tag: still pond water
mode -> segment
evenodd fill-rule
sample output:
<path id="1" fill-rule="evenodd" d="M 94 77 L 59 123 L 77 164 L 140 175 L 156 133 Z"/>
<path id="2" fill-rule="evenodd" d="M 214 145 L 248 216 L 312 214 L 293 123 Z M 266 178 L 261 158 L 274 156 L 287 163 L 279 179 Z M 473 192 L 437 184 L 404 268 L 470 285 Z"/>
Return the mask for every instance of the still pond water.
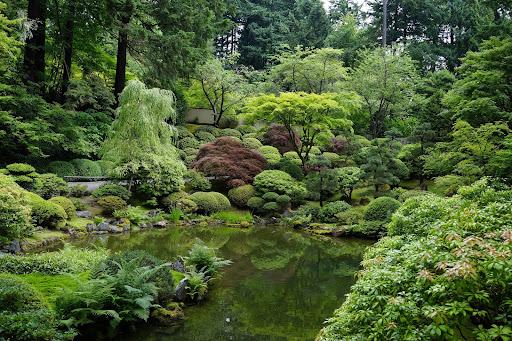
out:
<path id="1" fill-rule="evenodd" d="M 129 236 L 96 236 L 102 239 L 77 242 L 77 245 L 94 242 L 102 244 L 114 252 L 141 249 L 165 260 L 173 260 L 179 255 L 185 255 L 198 238 L 211 247 L 218 248 L 218 256 L 233 261 L 231 265 L 224 268 L 222 279 L 215 282 L 204 301 L 197 305 L 185 308 L 186 320 L 182 325 L 175 327 L 159 327 L 152 325 L 143 325 L 128 334 L 119 335 L 118 341 L 160 341 L 174 340 L 187 341 L 208 341 L 213 340 L 260 341 L 313 340 L 325 322 L 341 304 L 354 281 L 354 273 L 358 270 L 363 250 L 372 242 L 358 239 L 338 239 L 308 235 L 289 228 L 275 226 L 253 227 L 247 230 L 224 227 L 206 228 L 172 228 L 161 231 L 153 230 L 133 233 Z"/>

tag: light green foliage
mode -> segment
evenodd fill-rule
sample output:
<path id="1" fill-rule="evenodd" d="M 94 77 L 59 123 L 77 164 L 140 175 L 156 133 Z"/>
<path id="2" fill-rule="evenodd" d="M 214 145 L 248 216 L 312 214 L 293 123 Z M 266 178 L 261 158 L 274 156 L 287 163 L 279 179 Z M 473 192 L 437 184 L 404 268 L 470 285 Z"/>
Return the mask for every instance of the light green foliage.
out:
<path id="1" fill-rule="evenodd" d="M 56 204 L 62 207 L 66 213 L 68 219 L 72 219 L 77 216 L 76 215 L 76 209 L 73 203 L 70 199 L 60 196 L 56 196 L 58 197 L 53 197 L 47 201 Z"/>
<path id="2" fill-rule="evenodd" d="M 44 227 L 50 228 L 54 228 L 58 227 L 62 224 L 64 220 L 68 218 L 67 214 L 63 207 L 55 203 L 45 200 L 36 194 L 32 193 L 27 193 L 27 197 L 29 201 L 29 205 L 31 209 L 31 217 L 34 223 L 35 224 Z"/>
<path id="3" fill-rule="evenodd" d="M 27 196 L 27 192 L 17 185 L 11 177 L 1 174 L 0 175 L 0 242 L 4 243 L 10 241 L 30 235 L 32 231 L 32 225 L 30 222 L 30 217 L 31 211 L 29 198 Z"/>
<path id="4" fill-rule="evenodd" d="M 224 196 L 223 194 L 215 192 L 195 192 L 188 198 L 197 204 L 198 211 L 200 211 L 208 214 L 228 209 L 230 205 L 229 199 Z"/>
<path id="5" fill-rule="evenodd" d="M 228 197 L 231 202 L 239 207 L 243 207 L 247 205 L 250 198 L 252 198 L 255 194 L 256 191 L 253 185 L 245 185 L 243 186 L 238 187 L 231 189 L 228 193 Z"/>
<path id="6" fill-rule="evenodd" d="M 268 163 L 268 164 L 272 166 L 277 164 L 280 160 L 281 158 L 281 154 L 280 154 L 278 149 L 272 146 L 266 146 L 266 145 L 259 148 L 258 147 L 258 152 L 259 152 L 264 156 Z"/>
<path id="7" fill-rule="evenodd" d="M 56 175 L 51 173 L 46 173 L 48 174 L 43 174 L 39 176 L 39 180 L 41 184 L 41 188 L 40 188 L 39 192 L 44 199 L 48 199 L 54 196 L 64 195 L 68 194 L 69 190 L 67 183 L 61 178 Z"/>
<path id="8" fill-rule="evenodd" d="M 315 136 L 319 133 L 333 128 L 347 130 L 351 130 L 351 122 L 348 118 L 358 107 L 358 97 L 353 94 L 344 93 L 338 94 L 334 94 L 328 93 L 320 95 L 316 94 L 296 93 L 286 92 L 288 93 L 282 93 L 278 96 L 273 95 L 264 95 L 251 99 L 246 106 L 247 118 L 249 122 L 261 121 L 268 125 L 275 123 L 284 125 L 292 144 L 300 159 L 303 167 L 309 156 L 310 151 L 314 144 Z M 292 138 L 294 137 L 293 131 L 296 127 L 300 127 L 300 146 L 297 146 Z"/>
<path id="9" fill-rule="evenodd" d="M 125 201 L 119 197 L 115 196 L 107 196 L 99 199 L 97 203 L 100 207 L 102 207 L 104 215 L 105 214 L 110 215 L 115 211 L 124 209 L 127 205 L 126 201 Z"/>
<path id="10" fill-rule="evenodd" d="M 280 195 L 274 200 L 280 205 L 284 205 L 290 202 L 291 200 L 290 196 L 286 195 Z"/>
<path id="11" fill-rule="evenodd" d="M 302 49 L 299 45 L 293 50 L 284 52 L 277 57 L 278 64 L 270 70 L 270 78 L 274 84 L 278 86 L 281 91 L 303 92 L 321 94 L 327 92 L 337 92 L 339 83 L 347 79 L 348 75 L 342 59 L 343 51 L 330 48 L 316 49 Z"/>
<path id="12" fill-rule="evenodd" d="M 262 210 L 264 205 L 266 204 L 265 200 L 260 197 L 253 196 L 248 200 L 247 205 L 252 211 L 258 212 Z"/>
<path id="13" fill-rule="evenodd" d="M 116 119 L 112 124 L 110 136 L 104 143 L 101 152 L 103 159 L 113 161 L 116 165 L 112 172 L 117 179 L 129 179 L 128 191 L 131 191 L 133 180 L 140 180 L 140 191 L 156 196 L 168 194 L 183 186 L 183 174 L 186 168 L 178 158 L 172 142 L 176 134 L 175 128 L 167 123 L 167 121 L 175 122 L 176 118 L 176 113 L 174 109 L 174 96 L 172 92 L 160 89 L 148 89 L 141 82 L 131 81 L 119 97 L 119 107 L 116 113 Z"/>
<path id="14" fill-rule="evenodd" d="M 108 254 L 108 250 L 99 248 L 94 250 L 74 248 L 69 246 L 58 252 L 45 252 L 37 254 L 32 254 L 14 257 L 10 256 L 4 257 L 0 263 L 0 272 L 6 272 L 14 274 L 25 274 L 39 272 L 43 274 L 53 274 L 68 273 L 77 274 L 91 269 L 96 264 L 106 258 Z"/>
<path id="15" fill-rule="evenodd" d="M 203 297 L 207 290 L 208 284 L 210 277 L 206 275 L 206 273 L 196 269 L 192 268 L 187 271 L 188 282 L 189 284 L 185 287 L 187 290 L 187 295 L 189 295 L 191 299 L 199 298 Z"/>
<path id="16" fill-rule="evenodd" d="M 471 181 L 470 178 L 457 175 L 450 174 L 440 177 L 436 177 L 435 182 L 436 186 L 444 188 L 443 194 L 446 196 L 450 196 L 456 194 L 459 188 L 463 186 L 469 185 Z"/>
<path id="17" fill-rule="evenodd" d="M 293 151 L 291 151 L 283 154 L 283 158 L 292 162 L 297 165 L 301 166 L 302 165 L 302 161 L 298 155 L 298 153 Z"/>
<path id="18" fill-rule="evenodd" d="M 278 211 L 280 208 L 277 202 L 267 202 L 262 206 L 263 211 L 272 212 Z"/>
<path id="19" fill-rule="evenodd" d="M 244 146 L 245 147 L 249 149 L 257 149 L 263 146 L 263 145 L 258 139 L 254 138 L 243 138 L 242 143 Z"/>
<path id="20" fill-rule="evenodd" d="M 229 224 L 252 223 L 254 220 L 250 212 L 246 211 L 221 211 L 211 215 L 211 218 L 221 220 Z"/>
<path id="21" fill-rule="evenodd" d="M 227 128 L 221 130 L 219 136 L 223 136 L 234 137 L 240 139 L 242 138 L 242 134 L 237 130 L 229 128 Z"/>
<path id="22" fill-rule="evenodd" d="M 352 225 L 357 224 L 361 221 L 363 217 L 363 213 L 359 210 L 348 209 L 340 213 L 335 214 L 335 217 L 339 223 L 347 225 Z"/>
<path id="23" fill-rule="evenodd" d="M 417 74 L 413 63 L 410 57 L 402 52 L 379 48 L 372 51 L 365 51 L 361 55 L 363 58 L 360 64 L 353 72 L 347 85 L 347 89 L 356 93 L 364 99 L 365 110 L 369 116 L 370 125 L 369 130 L 374 137 L 382 137 L 386 129 L 385 123 L 392 113 L 396 115 L 403 113 L 411 104 L 411 100 L 414 96 L 413 89 L 417 81 Z"/>
<path id="24" fill-rule="evenodd" d="M 184 150 L 188 148 L 198 149 L 201 145 L 201 144 L 198 140 L 193 137 L 186 137 L 179 140 L 178 139 L 177 145 L 180 149 Z"/>
<path id="25" fill-rule="evenodd" d="M 211 248 L 203 244 L 201 240 L 197 239 L 196 242 L 190 250 L 186 258 L 186 264 L 193 266 L 197 270 L 209 275 L 210 276 L 215 276 L 219 271 L 223 267 L 233 263 L 229 260 L 223 260 L 217 257 L 214 248 Z"/>
<path id="26" fill-rule="evenodd" d="M 298 183 L 287 173 L 282 171 L 276 170 L 266 170 L 259 174 L 254 178 L 253 184 L 257 191 L 262 193 L 271 192 L 275 192 L 279 194 L 284 194 L 289 195 L 292 199 L 294 201 L 304 198 L 307 192 L 306 188 L 302 186 L 302 184 Z"/>
<path id="27" fill-rule="evenodd" d="M 87 185 L 83 184 L 85 185 L 81 185 L 69 186 L 68 188 L 70 197 L 79 198 L 84 196 L 88 193 L 87 190 Z"/>
<path id="28" fill-rule="evenodd" d="M 35 172 L 35 168 L 27 164 L 21 163 L 16 163 L 5 166 L 7 171 L 3 173 L 12 177 L 16 183 L 25 189 L 31 191 L 38 191 L 41 187 L 41 183 L 39 179 L 39 173 Z"/>
<path id="29" fill-rule="evenodd" d="M 59 330 L 59 322 L 54 313 L 50 311 L 46 303 L 38 292 L 31 286 L 21 279 L 12 275 L 0 274 L 0 308 L 0 327 L 2 338 L 6 340 L 33 341 L 33 340 L 44 341 L 57 341 L 71 340 L 76 336 L 76 332 L 72 330 L 65 331 Z"/>
<path id="30" fill-rule="evenodd" d="M 129 205 L 123 209 L 114 211 L 113 213 L 113 217 L 118 218 L 125 218 L 129 220 L 132 225 L 137 226 L 150 220 L 149 216 L 148 216 L 144 210 L 139 207 L 136 207 Z"/>
<path id="31" fill-rule="evenodd" d="M 220 130 L 216 127 L 208 125 L 202 125 L 198 127 L 197 127 L 194 132 L 194 135 L 197 136 L 196 134 L 203 132 L 206 132 L 211 134 L 216 138 L 220 136 Z"/>
<path id="32" fill-rule="evenodd" d="M 395 211 L 401 206 L 400 202 L 392 198 L 388 197 L 381 197 L 372 201 L 366 208 L 363 217 L 364 221 L 383 221 L 388 220 Z"/>
<path id="33" fill-rule="evenodd" d="M 416 197 L 431 196 L 431 195 L 435 196 L 436 195 L 432 193 L 427 191 L 413 190 L 409 191 L 407 191 L 399 195 L 400 196 L 396 199 L 399 201 L 403 203 L 408 199 L 411 198 Z"/>
<path id="34" fill-rule="evenodd" d="M 482 341 L 501 330 L 505 336 L 510 323 L 508 304 L 511 295 L 508 286 L 512 271 L 511 264 L 504 255 L 511 252 L 509 223 L 512 210 L 512 191 L 501 183 L 487 179 L 482 179 L 473 185 L 460 190 L 460 195 L 450 198 L 431 197 L 411 198 L 395 213 L 389 226 L 390 237 L 385 237 L 367 251 L 362 264 L 365 268 L 344 304 L 323 332 L 321 340 L 348 339 L 368 339 L 374 334 L 383 339 L 407 338 L 428 339 L 454 339 L 461 327 L 467 328 L 464 334 Z M 378 323 L 383 318 L 389 319 L 387 323 Z M 394 327 L 388 328 L 390 322 Z"/>
<path id="35" fill-rule="evenodd" d="M 268 201 L 272 201 L 276 200 L 279 196 L 280 195 L 274 192 L 267 192 L 261 197 L 265 200 Z"/>
<path id="36" fill-rule="evenodd" d="M 203 144 L 207 143 L 212 142 L 216 139 L 216 137 L 210 133 L 205 131 L 196 131 L 195 130 L 194 135 L 199 142 L 199 143 Z"/>
<path id="37" fill-rule="evenodd" d="M 295 215 L 296 218 L 304 218 L 310 220 L 317 220 L 320 216 L 320 207 L 309 204 L 304 204 L 299 207 Z"/>
<path id="38" fill-rule="evenodd" d="M 92 177 L 98 177 L 102 175 L 101 168 L 101 166 L 93 161 L 85 159 L 74 159 L 69 162 L 73 165 L 77 176 Z"/>
<path id="39" fill-rule="evenodd" d="M 352 197 L 352 193 L 354 189 L 364 176 L 364 172 L 360 168 L 356 167 L 346 167 L 338 169 L 340 184 L 340 188 L 343 192 L 346 198 L 351 199 Z"/>
<path id="40" fill-rule="evenodd" d="M 94 161 L 100 166 L 101 170 L 101 175 L 106 177 L 110 176 L 110 174 L 115 165 L 112 161 L 102 160 L 97 160 L 99 161 Z"/>
<path id="41" fill-rule="evenodd" d="M 239 131 L 243 136 L 245 135 L 257 133 L 257 129 L 254 126 L 250 125 L 241 125 L 235 128 L 235 129 Z"/>
<path id="42" fill-rule="evenodd" d="M 192 180 L 187 182 L 188 185 L 193 189 L 204 191 L 211 189 L 211 184 L 209 180 L 200 172 L 194 169 L 189 169 L 191 170 L 187 170 L 186 177 Z"/>
<path id="43" fill-rule="evenodd" d="M 16 64 L 16 60 L 18 55 L 20 51 L 21 42 L 16 39 L 12 34 L 15 29 L 16 24 L 19 24 L 19 20 L 11 20 L 3 14 L 6 7 L 6 5 L 4 2 L 0 2 L 0 73 L 7 76 L 14 70 L 10 70 Z"/>
<path id="44" fill-rule="evenodd" d="M 328 203 L 322 207 L 319 214 L 320 218 L 323 222 L 327 222 L 332 223 L 338 221 L 338 219 L 337 215 L 342 213 L 350 209 L 351 207 L 349 204 L 344 201 L 335 201 L 337 202 L 332 202 Z"/>
<path id="45" fill-rule="evenodd" d="M 129 198 L 127 189 L 123 186 L 117 185 L 101 185 L 98 189 L 92 192 L 92 194 L 95 198 L 99 198 L 107 196 L 116 196 L 126 200 Z"/>
<path id="46" fill-rule="evenodd" d="M 54 161 L 50 163 L 48 167 L 48 171 L 57 175 L 60 177 L 69 176 L 73 176 L 77 175 L 74 167 L 71 163 L 64 161 Z"/>

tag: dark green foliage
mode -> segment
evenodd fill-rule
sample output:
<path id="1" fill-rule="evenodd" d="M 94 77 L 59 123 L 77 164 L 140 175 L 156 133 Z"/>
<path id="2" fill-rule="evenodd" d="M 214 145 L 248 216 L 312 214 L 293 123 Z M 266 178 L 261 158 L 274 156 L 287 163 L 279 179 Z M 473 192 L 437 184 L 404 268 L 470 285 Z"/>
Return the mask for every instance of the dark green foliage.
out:
<path id="1" fill-rule="evenodd" d="M 83 184 L 85 185 L 80 185 L 70 186 L 68 187 L 69 191 L 69 196 L 72 197 L 79 198 L 84 196 L 87 195 L 88 191 L 87 190 L 87 185 Z"/>
<path id="2" fill-rule="evenodd" d="M 72 340 L 76 334 L 74 329 L 66 332 L 59 330 L 59 323 L 54 314 L 49 309 L 39 293 L 29 285 L 23 281 L 10 275 L 2 274 L 0 277 L 0 339 L 5 340 L 30 341 L 57 341 Z"/>
<path id="3" fill-rule="evenodd" d="M 273 201 L 277 199 L 279 195 L 280 194 L 278 194 L 274 192 L 266 192 L 262 197 L 264 200 L 269 201 Z"/>
<path id="4" fill-rule="evenodd" d="M 178 126 L 176 127 L 178 134 L 178 140 L 180 140 L 186 138 L 194 138 L 194 135 L 188 131 L 188 129 L 184 126 Z M 201 128 L 199 127 L 196 130 Z"/>
<path id="5" fill-rule="evenodd" d="M 320 207 L 315 206 L 310 204 L 305 204 L 300 206 L 296 212 L 295 216 L 307 218 L 310 215 L 312 220 L 317 220 L 320 216 Z"/>
<path id="6" fill-rule="evenodd" d="M 250 185 L 246 185 L 238 187 L 231 189 L 228 193 L 228 197 L 231 202 L 239 207 L 243 207 L 247 205 L 248 205 L 248 201 L 254 196 L 256 191 L 255 190 L 254 186 Z"/>
<path id="7" fill-rule="evenodd" d="M 55 203 L 45 200 L 36 194 L 32 193 L 27 193 L 29 201 L 29 205 L 31 208 L 31 217 L 34 223 L 37 225 L 48 228 L 54 228 L 61 224 L 64 220 L 68 218 L 67 214 L 63 207 Z"/>
<path id="8" fill-rule="evenodd" d="M 86 159 L 73 159 L 75 160 L 71 160 L 71 164 L 74 166 L 76 173 L 77 176 L 92 177 L 98 177 L 102 175 L 101 169 L 100 165 L 96 163 L 93 161 Z"/>
<path id="9" fill-rule="evenodd" d="M 327 222 L 332 223 L 338 221 L 338 220 L 337 214 L 343 213 L 351 208 L 349 204 L 344 201 L 335 201 L 337 202 L 332 202 L 328 203 L 322 207 L 319 214 L 320 218 L 323 222 Z"/>
<path id="10" fill-rule="evenodd" d="M 274 166 L 277 169 L 285 172 L 289 174 L 295 179 L 299 181 L 300 181 L 304 178 L 303 172 L 301 167 L 295 163 L 285 158 L 281 158 L 278 163 Z"/>
<path id="11" fill-rule="evenodd" d="M 91 271 L 91 278 L 101 278 L 104 274 L 113 275 L 120 270 L 119 265 L 128 262 L 135 260 L 139 267 L 146 267 L 155 268 L 165 263 L 160 259 L 143 250 L 136 250 L 134 251 L 127 251 L 115 254 L 110 256 L 103 261 L 97 264 Z M 160 267 L 148 281 L 155 282 L 158 289 L 158 302 L 164 304 L 170 301 L 174 293 L 174 281 L 172 273 L 168 267 Z"/>
<path id="12" fill-rule="evenodd" d="M 194 132 L 194 135 L 201 144 L 212 142 L 217 138 L 212 134 L 208 132 L 204 131 L 196 132 L 198 131 Z"/>
<path id="13" fill-rule="evenodd" d="M 279 205 L 283 205 L 288 203 L 292 200 L 291 199 L 288 195 L 280 195 L 275 199 L 276 201 Z"/>
<path id="14" fill-rule="evenodd" d="M 69 190 L 67 183 L 63 179 L 52 173 L 42 174 L 39 178 L 41 185 L 39 192 L 44 199 L 48 199 L 54 196 L 64 195 L 68 194 Z"/>
<path id="15" fill-rule="evenodd" d="M 189 196 L 189 199 L 196 203 L 199 211 L 206 213 L 212 213 L 228 209 L 230 205 L 229 199 L 222 194 L 217 192 L 196 192 Z"/>
<path id="16" fill-rule="evenodd" d="M 279 206 L 277 202 L 266 202 L 263 206 L 263 208 L 261 208 L 265 211 L 272 212 L 278 211 L 279 210 Z"/>
<path id="17" fill-rule="evenodd" d="M 258 212 L 262 210 L 264 205 L 266 204 L 265 200 L 260 197 L 254 197 L 256 196 L 252 197 L 247 201 L 247 206 L 253 211 L 254 211 Z"/>
<path id="18" fill-rule="evenodd" d="M 73 203 L 70 199 L 60 196 L 56 196 L 58 197 L 53 197 L 47 201 L 56 204 L 62 207 L 66 213 L 68 219 L 72 219 L 77 216 L 76 215 L 76 209 Z"/>
<path id="19" fill-rule="evenodd" d="M 201 145 L 202 144 L 193 137 L 184 137 L 186 138 L 179 139 L 177 143 L 177 146 L 181 149 L 183 150 L 187 148 L 191 148 L 198 149 Z"/>
<path id="20" fill-rule="evenodd" d="M 361 221 L 363 217 L 363 212 L 350 209 L 343 212 L 339 213 L 335 215 L 339 223 L 349 225 L 357 224 Z"/>
<path id="21" fill-rule="evenodd" d="M 215 249 L 209 247 L 203 244 L 201 240 L 197 239 L 196 242 L 190 250 L 186 259 L 187 265 L 191 265 L 197 270 L 207 274 L 210 276 L 214 276 L 223 267 L 232 263 L 230 260 L 223 260 L 217 257 L 215 253 Z"/>
<path id="22" fill-rule="evenodd" d="M 99 199 L 97 203 L 101 208 L 102 206 L 103 211 L 105 214 L 110 215 L 115 211 L 124 209 L 127 205 L 126 201 L 125 201 L 119 197 L 115 196 L 107 196 Z"/>
<path id="23" fill-rule="evenodd" d="M 234 137 L 241 139 L 242 138 L 242 134 L 237 130 L 229 128 L 227 128 L 221 130 L 219 136 L 223 136 Z"/>
<path id="24" fill-rule="evenodd" d="M 197 134 L 201 133 L 206 132 L 213 135 L 216 138 L 220 136 L 220 130 L 217 128 L 213 126 L 206 125 L 202 125 L 202 126 L 197 127 L 194 132 L 194 134 L 197 138 Z"/>
<path id="25" fill-rule="evenodd" d="M 99 198 L 109 196 L 116 196 L 126 200 L 129 198 L 127 189 L 123 186 L 117 185 L 102 185 L 96 190 L 92 192 L 92 194 L 95 198 Z"/>
<path id="26" fill-rule="evenodd" d="M 400 202 L 392 198 L 388 197 L 381 197 L 372 201 L 366 208 L 363 217 L 364 221 L 383 221 L 388 220 L 395 211 L 401 206 Z"/>
<path id="27" fill-rule="evenodd" d="M 196 190 L 205 191 L 211 189 L 212 186 L 209 180 L 200 172 L 194 169 L 189 169 L 185 175 L 185 177 L 191 180 L 186 183 L 191 187 L 191 188 Z"/>
<path id="28" fill-rule="evenodd" d="M 48 172 L 53 173 L 59 176 L 59 177 L 70 176 L 75 176 L 78 174 L 77 173 L 74 166 L 70 162 L 62 161 L 54 161 L 49 164 L 48 168 Z"/>
<path id="29" fill-rule="evenodd" d="M 0 175 L 0 243 L 9 242 L 15 239 L 25 237 L 31 234 L 33 227 L 30 221 L 31 208 L 30 207 L 30 201 L 28 195 L 34 193 L 29 193 L 24 190 L 18 185 L 14 181 L 11 177 L 1 174 Z"/>

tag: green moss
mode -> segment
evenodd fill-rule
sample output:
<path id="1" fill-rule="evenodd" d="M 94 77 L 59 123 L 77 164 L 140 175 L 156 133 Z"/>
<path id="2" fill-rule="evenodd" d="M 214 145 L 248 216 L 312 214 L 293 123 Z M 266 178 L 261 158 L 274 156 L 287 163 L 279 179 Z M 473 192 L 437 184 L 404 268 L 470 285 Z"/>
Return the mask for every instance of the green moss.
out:
<path id="1" fill-rule="evenodd" d="M 93 223 L 93 221 L 89 219 L 85 218 L 79 218 L 77 217 L 67 222 L 67 226 L 69 226 L 74 228 L 77 230 L 85 230 L 86 225 L 89 224 Z"/>
<path id="2" fill-rule="evenodd" d="M 32 237 L 28 238 L 27 240 L 41 241 L 49 238 L 56 237 L 64 239 L 69 236 L 63 232 L 59 231 L 54 231 L 45 230 L 34 233 Z"/>
<path id="3" fill-rule="evenodd" d="M 185 276 L 186 275 L 182 273 L 174 270 L 170 270 L 171 272 L 175 283 L 178 284 Z"/>

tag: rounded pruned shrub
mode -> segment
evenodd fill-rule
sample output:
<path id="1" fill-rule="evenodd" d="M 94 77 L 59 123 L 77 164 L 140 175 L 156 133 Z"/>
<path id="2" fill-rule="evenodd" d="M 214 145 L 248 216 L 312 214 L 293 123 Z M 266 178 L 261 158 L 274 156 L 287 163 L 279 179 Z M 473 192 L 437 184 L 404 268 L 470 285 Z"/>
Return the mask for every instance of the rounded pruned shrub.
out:
<path id="1" fill-rule="evenodd" d="M 248 200 L 247 205 L 251 210 L 256 211 L 258 211 L 257 212 L 262 210 L 264 205 L 266 204 L 265 200 L 260 197 L 252 197 Z"/>
<path id="2" fill-rule="evenodd" d="M 0 274 L 0 305 L 3 310 L 14 312 L 24 311 L 34 309 L 41 308 L 46 306 L 40 294 L 31 286 L 21 279 L 9 274 Z"/>
<path id="3" fill-rule="evenodd" d="M 52 198 L 48 200 L 50 202 L 58 205 L 62 207 L 66 213 L 68 219 L 73 219 L 76 215 L 76 208 L 72 201 L 69 199 L 65 197 L 59 196 Z"/>
<path id="4" fill-rule="evenodd" d="M 54 161 L 49 164 L 48 168 L 48 172 L 53 173 L 59 176 L 59 177 L 70 176 L 77 176 L 76 171 L 74 166 L 70 162 L 62 161 Z"/>
<path id="5" fill-rule="evenodd" d="M 281 205 L 283 205 L 289 203 L 291 200 L 290 196 L 286 195 L 281 195 L 276 198 L 276 202 Z"/>
<path id="6" fill-rule="evenodd" d="M 256 191 L 253 185 L 245 185 L 243 186 L 238 187 L 231 189 L 228 193 L 228 197 L 230 201 L 234 204 L 239 207 L 242 207 L 247 206 L 249 199 L 254 196 Z"/>
<path id="7" fill-rule="evenodd" d="M 91 160 L 85 159 L 73 159 L 75 160 L 71 160 L 71 164 L 74 166 L 76 173 L 77 176 L 92 177 L 98 177 L 102 175 L 101 166 L 95 162 Z"/>
<path id="8" fill-rule="evenodd" d="M 32 225 L 30 222 L 30 202 L 27 195 L 31 193 L 25 191 L 18 185 L 14 181 L 11 177 L 0 174 L 0 242 L 8 242 L 25 236 L 30 234 L 32 230 Z"/>
<path id="9" fill-rule="evenodd" d="M 285 172 L 289 174 L 295 179 L 299 181 L 300 181 L 304 178 L 303 172 L 301 167 L 295 163 L 285 158 L 281 158 L 279 162 L 274 166 L 277 169 Z"/>
<path id="10" fill-rule="evenodd" d="M 102 176 L 109 176 L 115 165 L 114 162 L 106 160 L 97 160 L 99 161 L 94 161 L 100 166 L 101 170 Z"/>
<path id="11" fill-rule="evenodd" d="M 320 213 L 320 217 L 322 221 L 331 223 L 334 222 L 338 221 L 338 219 L 336 215 L 343 212 L 348 211 L 351 207 L 349 204 L 344 201 L 335 201 L 337 202 L 332 202 L 328 203 L 321 208 Z"/>
<path id="12" fill-rule="evenodd" d="M 187 213 L 192 213 L 196 211 L 197 211 L 198 207 L 196 203 L 193 201 L 189 199 L 184 198 L 180 200 L 179 199 L 178 206 L 182 212 Z"/>
<path id="13" fill-rule="evenodd" d="M 301 184 L 295 181 L 288 173 L 278 170 L 267 170 L 255 176 L 253 184 L 260 193 L 274 192 L 288 195 L 294 200 L 299 200 L 305 197 L 307 193 L 306 188 Z"/>
<path id="14" fill-rule="evenodd" d="M 101 207 L 102 207 L 104 213 L 108 215 L 110 215 L 115 211 L 124 209 L 127 205 L 126 201 L 119 197 L 115 196 L 108 196 L 102 198 L 98 200 L 97 204 Z"/>
<path id="15" fill-rule="evenodd" d="M 242 138 L 242 134 L 237 130 L 229 128 L 225 128 L 227 129 L 222 129 L 219 136 L 234 137 L 240 139 Z"/>
<path id="16" fill-rule="evenodd" d="M 208 214 L 228 209 L 230 206 L 229 199 L 220 193 L 216 192 L 195 192 L 187 198 L 196 203 L 198 211 L 203 212 Z"/>
<path id="17" fill-rule="evenodd" d="M 206 132 L 214 136 L 215 138 L 220 136 L 220 130 L 217 128 L 213 126 L 207 125 L 201 125 L 195 129 L 194 134 L 197 138 L 197 134 Z M 199 136 L 198 139 L 200 139 Z"/>
<path id="18" fill-rule="evenodd" d="M 176 127 L 177 131 L 178 139 L 180 140 L 186 138 L 193 138 L 193 134 L 189 132 L 187 128 L 184 126 L 178 126 Z M 198 127 L 197 129 L 199 129 Z"/>
<path id="19" fill-rule="evenodd" d="M 391 215 L 401 206 L 400 202 L 392 198 L 388 197 L 381 197 L 372 201 L 366 208 L 363 217 L 364 221 L 382 221 L 386 220 L 391 217 Z"/>
<path id="20" fill-rule="evenodd" d="M 310 150 L 309 155 L 321 155 L 322 153 L 319 147 L 315 146 L 312 146 Z"/>
<path id="21" fill-rule="evenodd" d="M 177 144 L 178 148 L 182 149 L 183 150 L 187 148 L 191 148 L 198 149 L 201 145 L 201 143 L 193 137 L 186 137 L 179 140 L 178 140 Z"/>
<path id="22" fill-rule="evenodd" d="M 297 210 L 295 215 L 301 217 L 307 217 L 311 214 L 311 219 L 314 220 L 318 219 L 320 215 L 320 207 L 315 206 L 310 204 L 303 204 Z"/>
<path id="23" fill-rule="evenodd" d="M 92 194 L 95 198 L 99 198 L 109 196 L 117 196 L 125 200 L 129 199 L 128 192 L 128 191 L 126 187 L 118 185 L 102 185 L 96 190 L 92 192 Z"/>
<path id="24" fill-rule="evenodd" d="M 277 164 L 281 158 L 281 155 L 278 149 L 274 147 L 265 145 L 259 148 L 258 147 L 258 152 L 262 154 L 269 164 L 269 165 L 273 166 Z"/>
<path id="25" fill-rule="evenodd" d="M 41 184 L 41 188 L 39 192 L 43 198 L 48 199 L 54 196 L 63 195 L 67 195 L 69 192 L 69 188 L 67 183 L 61 178 L 56 175 L 51 173 L 49 173 L 40 175 L 39 179 Z"/>
<path id="26" fill-rule="evenodd" d="M 274 192 L 266 192 L 262 197 L 264 200 L 269 201 L 275 201 L 279 196 L 280 195 Z"/>
<path id="27" fill-rule="evenodd" d="M 299 157 L 297 152 L 293 151 L 291 151 L 283 154 L 283 157 L 288 160 L 299 166 L 302 165 L 302 162 Z"/>
<path id="28" fill-rule="evenodd" d="M 6 166 L 7 171 L 8 170 L 10 174 L 15 175 L 29 174 L 30 173 L 35 172 L 35 168 L 30 165 L 22 163 L 13 163 L 15 164 L 10 164 Z"/>
<path id="29" fill-rule="evenodd" d="M 242 136 L 242 140 L 243 138 L 244 140 L 248 138 L 254 138 L 260 141 L 261 143 L 262 139 L 262 136 L 257 133 L 247 133 L 249 134 L 245 134 Z"/>
<path id="30" fill-rule="evenodd" d="M 237 127 L 236 126 L 236 130 L 240 132 L 243 136 L 244 135 L 252 133 L 256 133 L 257 131 L 255 127 L 250 125 L 242 125 Z"/>
<path id="31" fill-rule="evenodd" d="M 261 142 L 258 139 L 254 138 L 244 138 L 242 142 L 243 146 L 249 149 L 257 149 L 263 146 Z"/>
<path id="32" fill-rule="evenodd" d="M 68 217 L 63 207 L 55 203 L 45 200 L 38 195 L 33 193 L 28 192 L 27 194 L 29 201 L 29 205 L 31 209 L 31 215 L 32 219 L 35 224 L 43 227 L 54 228 L 65 221 Z"/>
<path id="33" fill-rule="evenodd" d="M 263 210 L 266 211 L 278 211 L 279 209 L 279 204 L 278 206 L 277 202 L 268 202 L 263 205 Z"/>
<path id="34" fill-rule="evenodd" d="M 202 143 L 206 143 L 213 142 L 216 138 L 214 135 L 208 132 L 203 131 L 197 132 L 197 130 L 194 134 L 194 135 L 197 139 L 199 141 Z"/>

